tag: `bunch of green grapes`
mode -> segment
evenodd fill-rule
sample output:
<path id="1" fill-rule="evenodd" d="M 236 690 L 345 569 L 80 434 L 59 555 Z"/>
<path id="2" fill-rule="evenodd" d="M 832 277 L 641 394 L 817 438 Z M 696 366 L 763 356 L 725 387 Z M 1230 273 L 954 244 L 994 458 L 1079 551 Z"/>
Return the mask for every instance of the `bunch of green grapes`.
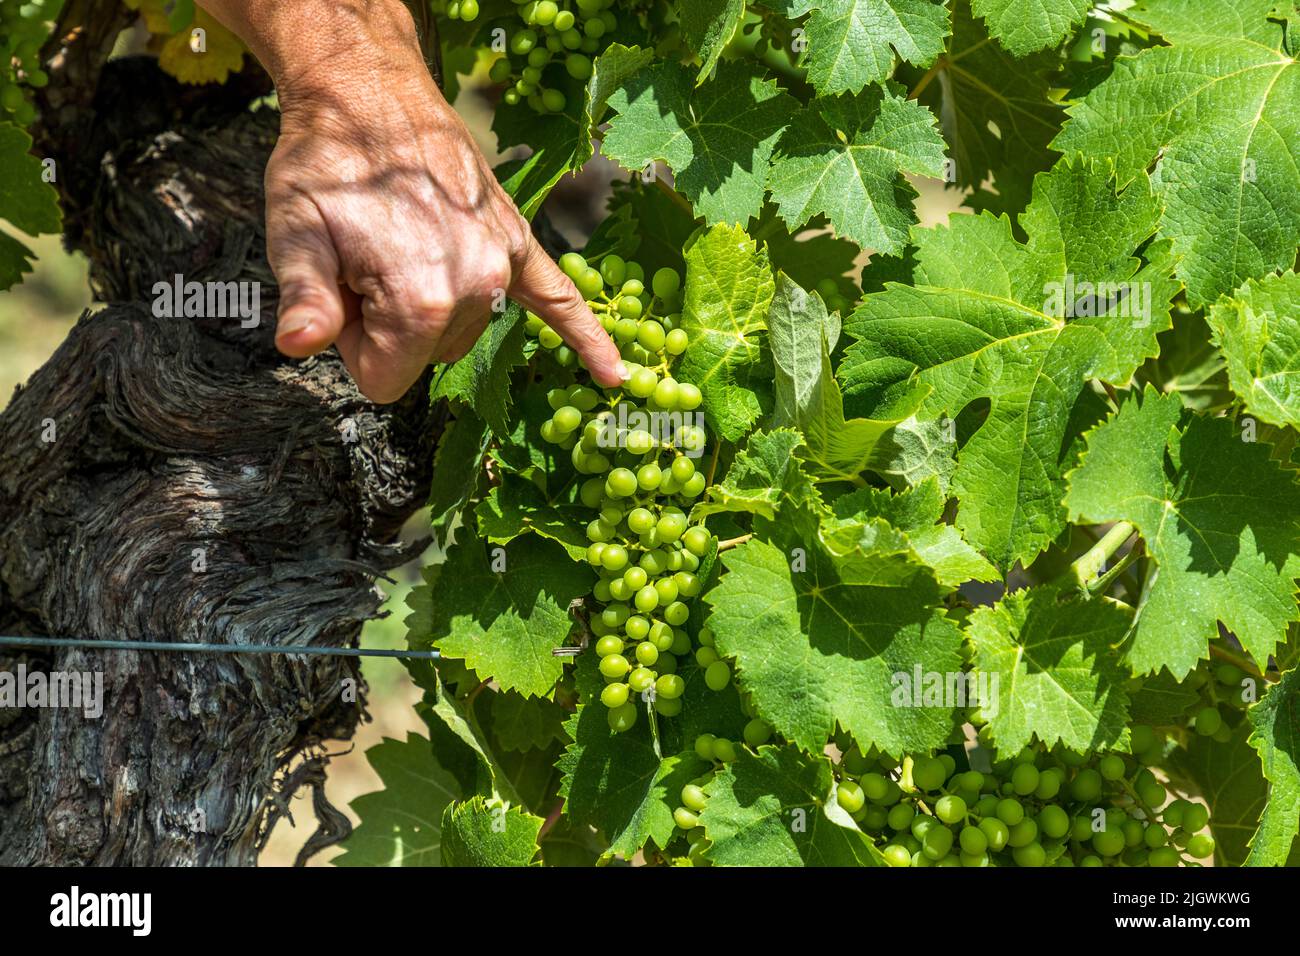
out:
<path id="1" fill-rule="evenodd" d="M 849 745 L 837 767 L 836 801 L 877 841 L 888 864 L 892 866 L 1196 866 L 1216 848 L 1212 837 L 1202 833 L 1210 816 L 1203 805 L 1180 799 L 1169 802 L 1166 790 L 1142 762 L 1125 754 L 1082 755 L 1060 748 L 1051 751 L 1034 744 L 1010 759 L 995 761 L 989 774 L 974 770 L 958 771 L 950 754 L 906 756 L 901 763 L 875 751 L 865 754 Z M 1135 743 L 1153 745 L 1134 732 Z"/>
<path id="2" fill-rule="evenodd" d="M 1187 720 L 1187 727 L 1199 735 L 1224 743 L 1231 739 L 1233 728 L 1239 724 L 1246 708 L 1255 698 L 1255 694 L 1246 692 L 1248 687 L 1253 688 L 1253 679 L 1243 669 L 1232 663 L 1220 663 L 1210 668 L 1197 668 L 1188 675 L 1186 683 L 1200 694 L 1201 701 Z"/>
<path id="3" fill-rule="evenodd" d="M 698 387 L 673 379 L 669 366 L 690 345 L 686 332 L 680 328 L 681 278 L 673 269 L 659 269 L 647 288 L 643 268 L 614 254 L 604 255 L 598 269 L 577 253 L 568 253 L 559 261 L 618 346 L 632 376 L 620 388 L 599 390 L 585 381 L 551 390 L 546 397 L 554 414 L 540 426 L 543 439 L 570 452 L 571 463 L 582 480 L 578 498 L 594 514 L 587 528 L 587 561 L 600 574 L 592 594 L 599 607 L 589 620 L 601 673 L 607 682 L 601 695 L 612 730 L 621 732 L 633 727 L 637 717 L 636 695 L 652 702 L 657 713 L 669 717 L 680 713 L 685 682 L 676 672 L 679 658 L 693 654 L 708 687 L 719 692 L 731 682 L 730 666 L 718 657 L 706 629 L 696 646 L 685 627 L 690 613 L 687 602 L 699 594 L 703 585 L 696 572 L 716 543 L 704 525 L 689 525 L 688 508 L 705 491 L 706 476 L 695 466 L 707 440 L 704 428 L 691 422 L 703 399 Z M 528 313 L 525 328 L 562 368 L 575 368 L 578 356 L 538 316 Z"/>
<path id="4" fill-rule="evenodd" d="M 599 54 L 619 24 L 612 8 L 614 0 L 517 0 L 522 27 L 511 34 L 507 41 L 507 55 L 492 65 L 489 76 L 494 83 L 509 84 L 503 95 L 503 101 L 509 105 L 525 102 L 539 113 L 562 112 L 568 104 L 562 89 L 547 83 L 548 73 L 554 78 L 560 69 L 573 79 L 586 82 L 593 74 L 593 57 Z M 461 0 L 460 15 L 465 18 L 465 4 L 475 0 Z"/>
<path id="5" fill-rule="evenodd" d="M 48 75 L 41 67 L 39 56 L 40 50 L 49 33 L 49 24 L 58 14 L 63 0 L 34 0 L 30 2 L 15 0 L 0 0 L 0 121 L 7 118 L 24 127 L 35 119 L 36 111 L 28 93 L 29 89 L 44 87 L 49 81 Z"/>

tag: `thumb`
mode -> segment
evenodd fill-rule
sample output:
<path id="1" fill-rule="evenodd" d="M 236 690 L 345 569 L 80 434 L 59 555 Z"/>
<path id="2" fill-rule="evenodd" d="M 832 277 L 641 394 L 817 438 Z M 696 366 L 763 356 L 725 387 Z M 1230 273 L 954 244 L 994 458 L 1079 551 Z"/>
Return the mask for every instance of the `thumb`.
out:
<path id="1" fill-rule="evenodd" d="M 346 316 L 344 301 L 339 283 L 340 264 L 326 225 L 319 218 L 294 220 L 289 217 L 280 217 L 268 222 L 268 260 L 276 277 L 280 293 L 276 343 L 281 352 L 292 357 L 301 358 L 319 353 L 335 342 L 343 328 Z"/>
<path id="2" fill-rule="evenodd" d="M 535 240 L 531 240 L 521 267 L 517 270 L 509 293 L 510 297 L 538 315 L 559 334 L 566 343 L 577 352 L 595 380 L 606 387 L 615 387 L 628 380 L 630 376 L 612 339 L 604 330 L 573 283 L 550 258 Z"/>

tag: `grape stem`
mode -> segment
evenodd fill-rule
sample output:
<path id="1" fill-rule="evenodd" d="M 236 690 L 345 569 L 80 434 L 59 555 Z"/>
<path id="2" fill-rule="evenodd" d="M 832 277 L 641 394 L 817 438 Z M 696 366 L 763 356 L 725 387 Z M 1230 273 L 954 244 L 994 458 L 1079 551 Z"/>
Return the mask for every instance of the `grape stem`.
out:
<path id="1" fill-rule="evenodd" d="M 748 541 L 753 537 L 752 532 L 729 539 L 719 541 L 717 549 L 719 553 L 736 547 Z"/>
<path id="2" fill-rule="evenodd" d="M 1085 590 L 1100 576 L 1107 562 L 1132 535 L 1136 529 L 1130 522 L 1122 521 L 1116 523 L 1092 548 L 1070 565 L 1070 573 L 1078 587 Z"/>
<path id="3" fill-rule="evenodd" d="M 1217 645 L 1211 644 L 1209 648 L 1211 656 L 1235 665 L 1252 677 L 1269 682 L 1277 680 L 1263 672 L 1249 659 Z"/>

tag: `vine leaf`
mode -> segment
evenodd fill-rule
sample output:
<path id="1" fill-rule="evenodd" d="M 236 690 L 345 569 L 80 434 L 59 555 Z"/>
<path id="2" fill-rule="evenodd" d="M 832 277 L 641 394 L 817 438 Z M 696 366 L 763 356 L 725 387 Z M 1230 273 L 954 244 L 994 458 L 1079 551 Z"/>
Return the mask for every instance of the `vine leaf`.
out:
<path id="1" fill-rule="evenodd" d="M 579 502 L 562 500 L 553 501 L 530 480 L 504 473 L 500 481 L 474 509 L 479 534 L 492 543 L 505 543 L 531 532 L 560 544 L 573 561 L 585 561 L 589 541 L 586 536 L 585 525 L 590 519 L 589 510 Z"/>
<path id="2" fill-rule="evenodd" d="M 1263 667 L 1292 622 L 1298 621 L 1295 580 L 1300 574 L 1300 485 L 1271 458 L 1268 444 L 1243 441 L 1232 421 L 1191 415 L 1184 426 L 1184 409 L 1177 395 L 1161 395 L 1148 386 L 1140 400 L 1128 400 L 1114 417 L 1086 435 L 1087 448 L 1076 471 L 1070 475 L 1066 501 L 1072 520 L 1096 523 L 1129 520 L 1138 528 L 1157 567 L 1137 613 L 1127 660 L 1137 674 L 1165 667 L 1180 681 L 1208 652 L 1208 642 L 1218 635 L 1219 621 L 1235 635 L 1249 654 Z"/>
<path id="3" fill-rule="evenodd" d="M 512 391 L 510 381 L 511 370 L 524 362 L 523 348 L 524 338 L 523 310 L 515 303 L 510 302 L 505 312 L 488 323 L 487 329 L 465 356 L 446 368 L 431 390 L 432 400 L 446 398 L 466 402 L 499 438 L 510 435 L 509 420 Z"/>
<path id="4" fill-rule="evenodd" d="M 722 481 L 708 488 L 709 500 L 696 505 L 692 512 L 694 522 L 712 513 L 733 512 L 773 518 L 783 503 L 790 501 L 796 504 L 817 498 L 817 493 L 795 454 L 804 442 L 803 436 L 792 428 L 769 431 L 757 431 L 750 435 L 746 445 L 737 455 Z"/>
<path id="5" fill-rule="evenodd" d="M 1272 424 L 1300 428 L 1300 275 L 1289 271 L 1283 275 L 1268 276 L 1261 281 L 1249 280 L 1230 298 L 1221 299 L 1210 311 L 1208 317 L 1214 340 L 1226 359 L 1229 384 L 1249 412 Z"/>
<path id="6" fill-rule="evenodd" d="M 799 62 L 808 69 L 808 80 L 820 94 L 861 91 L 866 84 L 882 84 L 893 74 L 896 57 L 918 67 L 928 67 L 943 50 L 943 41 L 949 30 L 947 9 L 942 0 L 775 0 L 768 4 L 792 19 L 811 13 L 806 25 L 805 47 Z"/>
<path id="7" fill-rule="evenodd" d="M 992 581 L 1000 579 L 997 570 L 965 540 L 957 529 L 941 521 L 946 501 L 938 477 L 930 475 L 915 486 L 892 495 L 887 489 L 863 488 L 837 498 L 832 504 L 836 517 L 861 522 L 879 518 L 906 534 L 909 544 L 923 563 L 932 569 L 941 585 L 956 586 L 969 581 Z"/>
<path id="8" fill-rule="evenodd" d="M 496 693 L 492 698 L 492 725 L 496 733 L 499 744 L 504 750 L 521 752 L 547 748 L 552 742 L 565 740 L 563 726 L 565 715 L 563 709 L 549 699 L 537 697 L 530 698 L 509 691 Z"/>
<path id="9" fill-rule="evenodd" d="M 1033 201 L 1019 218 L 1029 240 L 1022 245 L 1013 238 L 1009 219 L 988 214 L 952 216 L 946 229 L 913 231 L 918 248 L 914 287 L 887 282 L 883 291 L 868 296 L 845 324 L 845 332 L 855 339 L 838 371 L 847 395 L 871 408 L 887 404 L 918 380 L 932 389 L 917 414 L 922 420 L 953 419 L 971 403 L 988 400 L 988 414 L 959 452 L 951 490 L 960 502 L 955 521 L 967 539 L 1005 572 L 1018 560 L 1027 563 L 1065 528 L 1063 472 L 1072 464 L 1079 416 L 1090 413 L 1085 383 L 1093 378 L 1121 386 L 1157 347 L 1156 334 L 1169 326 L 1168 302 L 1176 290 L 1168 250 L 1162 246 L 1147 246 L 1145 267 L 1134 253 L 1156 229 L 1160 207 L 1144 176 L 1117 194 L 1106 166 L 1069 158 L 1035 180 Z M 1085 296 L 1085 288 L 1113 293 Z"/>
<path id="10" fill-rule="evenodd" d="M 710 426 L 724 441 L 738 441 L 771 406 L 771 361 L 766 344 L 766 322 L 775 287 L 767 257 L 740 228 L 720 225 L 700 235 L 686 252 L 686 279 L 682 326 L 690 336 L 691 346 L 680 358 L 674 374 L 682 381 L 696 384 L 704 395 L 702 407 Z"/>
<path id="11" fill-rule="evenodd" d="M 1021 58 L 1013 57 L 999 44 L 990 42 L 983 25 L 972 17 L 967 1 L 954 6 L 953 32 L 940 65 L 941 76 L 922 91 L 918 100 L 937 115 L 950 150 L 956 187 L 974 191 L 965 204 L 997 213 L 1016 213 L 1028 203 L 1033 176 L 1049 168 L 1058 156 L 1048 147 L 1066 117 L 1063 108 L 1051 98 L 1048 77 L 1060 67 L 1055 53 L 1040 53 Z M 996 194 L 983 187 L 991 176 Z"/>
<path id="12" fill-rule="evenodd" d="M 718 866 L 884 866 L 883 858 L 870 839 L 838 805 L 834 796 L 835 783 L 829 759 L 819 753 L 811 756 L 790 747 L 763 746 L 755 754 L 743 749 L 735 762 L 725 765 L 707 786 L 708 802 L 700 817 L 711 845 L 704 855 Z"/>
<path id="13" fill-rule="evenodd" d="M 702 62 L 696 81 L 697 86 L 706 81 L 712 74 L 720 56 L 744 21 L 747 7 L 745 0 L 680 0 L 676 5 L 680 24 L 689 45 L 699 56 Z"/>
<path id="14" fill-rule="evenodd" d="M 1248 712 L 1252 732 L 1249 741 L 1259 755 L 1264 777 L 1269 783 L 1267 803 L 1260 818 L 1258 830 L 1251 839 L 1246 865 L 1281 866 L 1287 863 L 1300 827 L 1300 689 L 1300 672 L 1294 669 L 1285 673 Z"/>
<path id="15" fill-rule="evenodd" d="M 810 295 L 783 274 L 778 276 L 777 287 L 769 314 L 769 340 L 775 371 L 775 405 L 771 422 L 776 426 L 794 425 L 803 433 L 806 442 L 798 451 L 817 480 L 859 482 L 885 435 L 917 409 L 927 390 L 921 387 L 903 395 L 889 410 L 882 409 L 876 418 L 845 419 L 842 391 L 832 372 L 828 336 L 838 326 L 817 294 Z"/>
<path id="16" fill-rule="evenodd" d="M 415 588 L 409 600 L 413 611 L 408 619 L 411 647 L 436 647 L 448 656 L 462 659 L 478 674 L 495 679 L 502 689 L 515 690 L 527 696 L 548 695 L 563 669 L 562 659 L 554 656 L 551 650 L 563 644 L 572 626 L 569 604 L 589 590 L 593 579 L 590 569 L 569 561 L 558 546 L 534 535 L 526 535 L 496 548 L 490 561 L 483 541 L 463 529 L 457 533 L 465 536 L 448 551 L 445 563 L 425 569 L 425 585 Z M 496 561 L 504 558 L 504 570 L 493 569 Z"/>
<path id="17" fill-rule="evenodd" d="M 1035 738 L 1050 747 L 1059 743 L 1079 753 L 1128 746 L 1128 697 L 1124 684 L 1130 674 L 1112 647 L 1121 642 L 1130 624 L 1131 614 L 1108 600 L 1063 600 L 1059 589 L 1043 585 L 1008 594 L 994 606 L 976 608 L 967 630 L 976 652 L 973 672 L 994 699 L 981 705 L 998 750 L 1016 754 Z M 997 690 L 991 685 L 996 674 Z"/>
<path id="18" fill-rule="evenodd" d="M 469 800 L 448 805 L 442 815 L 442 862 L 444 866 L 463 867 L 517 867 L 530 865 L 539 850 L 537 840 L 543 820 L 516 807 L 489 806 L 483 797 L 476 795 Z"/>
<path id="19" fill-rule="evenodd" d="M 762 211 L 767 167 L 777 140 L 799 106 L 795 99 L 778 88 L 775 81 L 758 78 L 742 64 L 720 64 L 713 78 L 696 89 L 690 70 L 676 63 L 658 62 L 629 78 L 608 100 L 616 113 L 604 138 L 601 151 L 626 169 L 639 172 L 655 161 L 665 162 L 673 171 L 675 187 L 694 203 L 695 210 L 708 224 L 727 223 L 743 225 Z"/>
<path id="20" fill-rule="evenodd" d="M 783 513 L 773 531 L 782 545 L 755 538 L 720 556 L 726 572 L 704 598 L 712 610 L 707 620 L 721 655 L 735 659 L 737 679 L 752 696 L 758 711 L 780 733 L 809 752 L 820 753 L 837 722 L 864 748 L 872 745 L 892 754 L 941 746 L 952 728 L 952 708 L 892 706 L 893 674 L 915 670 L 947 672 L 959 670 L 960 631 L 939 611 L 940 589 L 909 553 L 868 555 L 859 551 L 834 556 Z M 884 582 L 874 586 L 853 583 L 863 571 Z"/>
<path id="21" fill-rule="evenodd" d="M 384 789 L 357 797 L 350 805 L 361 821 L 342 845 L 345 852 L 332 862 L 337 866 L 435 866 L 441 863 L 443 812 L 462 792 L 455 777 L 440 765 L 427 738 L 409 731 L 405 741 L 387 738 L 365 752 L 367 760 L 382 782 Z"/>
<path id="22" fill-rule="evenodd" d="M 1283 26 L 1268 18 L 1277 0 L 1152 0 L 1124 14 L 1159 32 L 1172 46 L 1145 50 L 1134 57 L 1118 57 L 1110 76 L 1067 112 L 1071 115 L 1054 144 L 1057 149 L 1113 158 L 1122 182 L 1154 164 L 1153 182 L 1164 207 L 1161 235 L 1170 239 L 1180 259 L 1178 271 L 1193 306 L 1208 304 L 1252 278 L 1293 266 L 1300 237 L 1300 173 L 1295 162 L 1294 144 L 1300 140 L 1300 65 L 1282 49 Z"/>
<path id="23" fill-rule="evenodd" d="M 971 0 L 972 11 L 986 22 L 990 35 L 998 40 L 999 44 L 1016 57 L 1020 57 L 1058 45 L 1082 24 L 1094 0 Z"/>
<path id="24" fill-rule="evenodd" d="M 57 193 L 52 185 L 43 181 L 41 161 L 29 153 L 33 140 L 23 129 L 9 122 L 0 122 L 0 165 L 6 172 L 0 183 L 0 219 L 30 235 L 57 232 L 62 228 Z M 22 243 L 0 229 L 0 292 L 20 282 L 24 274 L 29 273 L 35 254 Z"/>
<path id="25" fill-rule="evenodd" d="M 912 206 L 917 193 L 903 177 L 904 172 L 941 179 L 944 172 L 944 145 L 933 112 L 882 87 L 873 87 L 859 94 L 817 99 L 798 114 L 777 145 L 767 182 L 781 218 L 794 230 L 823 214 L 838 234 L 862 246 L 892 254 L 900 252 L 907 242 L 909 227 L 917 221 Z"/>

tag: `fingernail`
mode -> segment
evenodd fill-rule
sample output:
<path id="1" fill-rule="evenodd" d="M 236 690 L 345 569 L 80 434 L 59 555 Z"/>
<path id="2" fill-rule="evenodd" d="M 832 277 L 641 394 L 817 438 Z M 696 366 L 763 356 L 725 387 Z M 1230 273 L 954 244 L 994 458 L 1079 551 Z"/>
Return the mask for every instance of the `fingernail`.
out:
<path id="1" fill-rule="evenodd" d="M 631 373 L 624 362 L 619 362 L 616 367 L 615 370 L 621 381 L 626 382 L 631 379 Z"/>
<path id="2" fill-rule="evenodd" d="M 277 326 L 277 337 L 296 335 L 309 329 L 313 323 L 310 315 L 299 312 L 292 312 L 280 320 Z"/>

